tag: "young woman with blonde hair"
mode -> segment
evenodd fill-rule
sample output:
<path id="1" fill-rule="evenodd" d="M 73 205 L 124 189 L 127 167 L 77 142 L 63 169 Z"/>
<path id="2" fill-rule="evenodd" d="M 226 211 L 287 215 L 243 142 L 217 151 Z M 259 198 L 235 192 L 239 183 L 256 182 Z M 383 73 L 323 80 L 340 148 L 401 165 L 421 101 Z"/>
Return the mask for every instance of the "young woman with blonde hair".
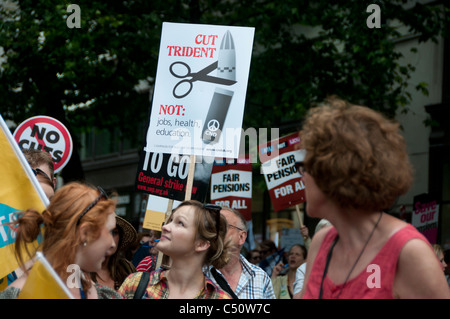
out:
<path id="1" fill-rule="evenodd" d="M 152 272 L 144 294 L 138 298 L 147 299 L 229 299 L 230 296 L 213 283 L 203 272 L 203 267 L 211 265 L 221 268 L 228 262 L 230 245 L 225 239 L 227 228 L 227 221 L 220 213 L 220 206 L 206 205 L 194 200 L 182 202 L 172 213 L 167 224 L 163 225 L 160 240 L 156 248 L 171 259 L 170 269 L 166 270 L 162 269 Z M 118 291 L 127 299 L 135 299 L 135 294 L 143 273 L 136 273 L 129 276 Z"/>
<path id="2" fill-rule="evenodd" d="M 94 284 L 90 279 L 88 272 L 96 272 L 100 270 L 103 262 L 115 244 L 111 233 L 116 226 L 115 217 L 116 202 L 107 197 L 106 193 L 100 188 L 96 189 L 84 184 L 74 182 L 66 185 L 57 190 L 48 207 L 41 213 L 34 210 L 29 210 L 19 213 L 16 221 L 11 224 L 16 233 L 15 246 L 16 255 L 20 264 L 24 271 L 24 275 L 12 283 L 6 290 L 1 293 L 3 298 L 17 298 L 26 281 L 29 270 L 25 268 L 25 261 L 34 256 L 35 251 L 30 251 L 29 244 L 34 242 L 42 234 L 42 240 L 37 249 L 43 253 L 63 282 L 67 283 L 74 271 L 68 271 L 69 265 L 77 264 L 81 271 L 80 282 L 69 289 L 74 297 L 83 299 L 112 298 L 120 298 L 121 296 L 111 289 Z"/>

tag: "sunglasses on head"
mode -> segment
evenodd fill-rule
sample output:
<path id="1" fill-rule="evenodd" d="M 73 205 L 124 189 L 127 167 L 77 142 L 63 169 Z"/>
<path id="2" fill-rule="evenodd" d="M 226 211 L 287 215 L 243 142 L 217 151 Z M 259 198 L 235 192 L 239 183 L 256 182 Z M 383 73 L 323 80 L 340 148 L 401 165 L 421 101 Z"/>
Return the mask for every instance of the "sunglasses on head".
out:
<path id="1" fill-rule="evenodd" d="M 105 191 L 101 187 L 97 186 L 97 189 L 99 192 L 100 193 L 98 197 L 86 207 L 79 217 L 76 225 L 78 226 L 83 216 L 87 213 L 103 198 L 108 199 L 108 197 Z"/>
<path id="2" fill-rule="evenodd" d="M 42 170 L 38 168 L 34 168 L 34 170 L 32 167 L 32 170 L 35 176 L 41 175 L 42 176 L 52 183 L 53 185 L 53 182 L 51 178 Z"/>
<path id="3" fill-rule="evenodd" d="M 220 206 L 211 204 L 204 204 L 203 207 L 205 209 L 209 212 L 211 213 L 215 213 L 216 229 L 216 235 L 215 239 L 217 239 L 219 235 L 220 225 L 220 210 L 222 209 Z"/>

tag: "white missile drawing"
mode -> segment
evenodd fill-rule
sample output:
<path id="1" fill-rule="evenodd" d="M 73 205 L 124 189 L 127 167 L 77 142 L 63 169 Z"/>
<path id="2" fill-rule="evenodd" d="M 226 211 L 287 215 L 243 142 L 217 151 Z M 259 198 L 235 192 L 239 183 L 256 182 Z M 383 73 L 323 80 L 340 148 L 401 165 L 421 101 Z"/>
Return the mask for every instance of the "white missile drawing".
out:
<path id="1" fill-rule="evenodd" d="M 204 143 L 209 144 L 217 143 L 220 137 L 223 127 L 234 92 L 234 91 L 224 89 L 220 87 L 216 87 L 214 93 L 204 124 L 202 132 L 202 139 Z M 218 77 L 234 81 L 236 80 L 236 58 L 234 42 L 230 31 L 228 30 L 225 34 L 222 40 L 219 50 L 217 72 L 217 77 Z"/>

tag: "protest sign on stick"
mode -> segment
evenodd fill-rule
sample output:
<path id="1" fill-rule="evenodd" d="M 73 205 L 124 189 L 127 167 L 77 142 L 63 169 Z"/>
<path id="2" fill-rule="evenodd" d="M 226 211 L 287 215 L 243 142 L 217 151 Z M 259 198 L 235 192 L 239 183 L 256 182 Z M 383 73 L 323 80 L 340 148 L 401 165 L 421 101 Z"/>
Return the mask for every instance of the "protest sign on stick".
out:
<path id="1" fill-rule="evenodd" d="M 252 166 L 250 158 L 247 156 L 243 156 L 236 159 L 216 159 L 213 168 L 211 178 L 211 203 L 216 205 L 229 207 L 240 212 L 246 221 L 251 221 L 251 215 L 252 183 Z"/>
<path id="2" fill-rule="evenodd" d="M 241 131 L 254 34 L 254 28 L 245 27 L 172 23 L 163 22 L 156 78 L 145 148 L 148 152 L 236 158 L 239 153 Z"/>
<path id="3" fill-rule="evenodd" d="M 136 190 L 148 194 L 180 201 L 184 200 L 187 192 L 187 182 L 189 173 L 189 169 L 194 169 L 193 179 L 190 185 L 191 191 L 191 198 L 203 202 L 206 197 L 210 176 L 213 164 L 211 159 L 205 158 L 199 160 L 193 168 L 190 164 L 191 159 L 189 155 L 154 153 L 150 153 L 142 151 L 135 182 Z"/>
<path id="4" fill-rule="evenodd" d="M 36 149 L 46 151 L 52 156 L 52 160 L 54 164 L 54 172 L 57 173 L 61 171 L 67 164 L 71 158 L 73 147 L 72 139 L 69 131 L 61 122 L 53 118 L 46 116 L 36 116 L 28 119 L 21 123 L 16 129 L 13 135 L 16 141 L 21 149 Z"/>
<path id="5" fill-rule="evenodd" d="M 206 163 L 208 158 L 212 159 L 216 156 L 237 157 L 240 145 L 240 138 L 254 32 L 254 28 L 172 23 L 163 22 L 157 70 L 150 117 L 145 145 L 142 152 L 136 182 L 136 189 L 142 191 L 176 200 L 183 200 L 179 197 L 184 191 L 184 200 L 195 199 L 202 202 L 205 200 L 197 192 L 197 166 L 201 175 L 209 181 L 213 160 Z M 173 171 L 174 157 L 179 157 L 178 166 Z M 161 172 L 167 170 L 167 175 L 153 176 L 156 172 Z M 225 136 L 231 128 L 231 138 Z M 207 185 L 202 178 L 201 187 Z M 166 264 L 166 259 L 164 255 L 163 259 L 161 263 Z M 201 159 L 196 165 L 196 156 Z M 167 209 L 166 219 L 171 212 Z M 185 165 L 189 157 L 189 166 Z"/>
<path id="6" fill-rule="evenodd" d="M 301 176 L 296 167 L 295 162 L 303 161 L 304 155 L 304 151 L 298 148 L 300 141 L 298 133 L 294 133 L 275 140 L 259 145 L 259 154 L 262 165 L 261 166 L 269 192 L 273 207 L 276 212 L 295 206 L 305 201 L 304 186 Z M 276 150 L 279 152 L 276 156 L 269 156 Z"/>

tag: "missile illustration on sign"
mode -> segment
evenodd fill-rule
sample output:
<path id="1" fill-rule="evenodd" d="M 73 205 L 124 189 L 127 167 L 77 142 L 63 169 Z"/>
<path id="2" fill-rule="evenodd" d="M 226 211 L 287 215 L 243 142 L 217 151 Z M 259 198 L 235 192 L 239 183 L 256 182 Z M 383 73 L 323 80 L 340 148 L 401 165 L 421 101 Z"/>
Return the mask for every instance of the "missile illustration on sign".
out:
<path id="1" fill-rule="evenodd" d="M 202 131 L 202 139 L 204 143 L 209 144 L 217 143 L 220 137 L 223 127 L 234 92 L 218 87 L 216 87 L 204 124 Z M 217 71 L 217 77 L 232 81 L 236 81 L 236 59 L 234 42 L 230 31 L 227 31 L 222 40 L 219 51 Z"/>

